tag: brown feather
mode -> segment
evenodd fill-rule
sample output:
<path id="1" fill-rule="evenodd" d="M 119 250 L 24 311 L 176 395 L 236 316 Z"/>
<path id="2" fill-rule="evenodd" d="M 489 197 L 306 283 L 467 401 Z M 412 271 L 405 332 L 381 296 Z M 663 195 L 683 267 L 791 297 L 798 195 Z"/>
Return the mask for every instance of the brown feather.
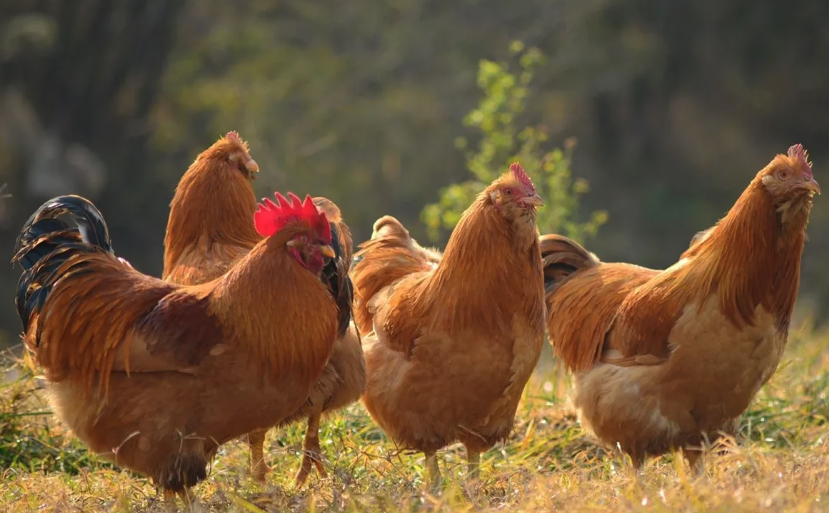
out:
<path id="1" fill-rule="evenodd" d="M 576 375 L 576 388 L 573 400 L 585 428 L 607 444 L 621 447 L 639 466 L 647 454 L 660 454 L 672 449 L 698 445 L 704 436 L 715 438 L 720 429 L 732 430 L 758 390 L 775 372 L 785 349 L 788 327 L 798 291 L 800 264 L 813 194 L 820 193 L 802 149 L 794 146 L 790 156 L 779 155 L 757 174 L 729 212 L 715 226 L 696 235 L 678 263 L 661 272 L 625 264 L 599 263 L 578 245 L 557 243 L 544 258 L 552 268 L 546 273 L 549 310 L 548 328 L 556 353 Z"/>
<path id="2" fill-rule="evenodd" d="M 549 293 L 547 297 L 548 313 L 548 331 L 555 353 L 572 372 L 579 372 L 593 367 L 601 356 L 605 344 L 607 332 L 625 297 L 633 290 L 655 276 L 660 272 L 628 264 L 611 263 L 589 268 L 576 274 Z"/>
<path id="3" fill-rule="evenodd" d="M 369 241 L 362 243 L 355 257 L 361 260 L 359 264 L 353 267 L 352 276 L 355 288 L 355 307 L 354 312 L 355 322 L 362 335 L 372 331 L 372 314 L 369 310 L 368 302 L 383 289 L 397 282 L 405 277 L 428 271 L 433 268 L 427 252 L 413 239 L 398 220 L 390 216 L 384 216 L 375 222 L 372 237 Z M 369 254 L 371 258 L 364 258 Z"/>
<path id="4" fill-rule="evenodd" d="M 602 347 L 618 350 L 625 357 L 648 354 L 665 356 L 669 353 L 668 335 L 686 305 L 695 304 L 700 309 L 707 298 L 716 292 L 722 313 L 737 327 L 753 325 L 755 308 L 759 305 L 775 314 L 781 331 L 787 327 L 796 299 L 799 282 L 799 267 L 805 236 L 804 228 L 808 211 L 800 213 L 800 218 L 793 220 L 784 234 L 771 196 L 762 183 L 762 177 L 777 166 L 789 164 L 779 155 L 768 167 L 759 173 L 726 216 L 714 227 L 695 237 L 678 264 L 662 272 L 621 264 L 606 270 L 605 264 L 576 277 L 572 282 L 558 289 L 550 306 L 549 328 L 562 357 L 572 370 L 583 370 L 592 365 L 591 358 L 599 358 Z M 591 312 L 574 316 L 581 321 L 567 321 L 567 315 L 553 319 L 554 310 L 569 302 L 568 312 L 578 311 L 577 303 Z M 574 335 L 595 321 L 600 322 L 593 329 L 588 344 Z"/>
<path id="5" fill-rule="evenodd" d="M 115 352 L 130 337 L 135 325 L 165 296 L 173 291 L 174 287 L 136 272 L 120 263 L 115 257 L 105 253 L 79 254 L 69 260 L 56 272 L 63 276 L 55 286 L 40 314 L 26 330 L 26 341 L 51 382 L 69 379 L 90 389 L 97 377 L 101 386 L 106 390 Z M 41 340 L 38 348 L 34 342 L 37 335 Z"/>
<path id="6" fill-rule="evenodd" d="M 519 205 L 521 194 L 532 195 L 526 175 L 509 171 L 482 192 L 465 212 L 451 236 L 443 255 L 418 245 L 398 221 L 386 215 L 375 223 L 372 239 L 361 246 L 352 275 L 356 290 L 356 321 L 365 337 L 367 380 L 363 402 L 372 417 L 397 444 L 429 453 L 460 440 L 471 454 L 485 450 L 509 434 L 521 393 L 537 362 L 543 342 L 544 306 L 541 258 L 533 211 Z"/>
<path id="7" fill-rule="evenodd" d="M 220 139 L 209 148 L 200 154 L 182 177 L 172 201 L 165 240 L 164 270 L 161 277 L 176 283 L 197 283 L 218 277 L 229 269 L 228 263 L 240 258 L 263 238 L 254 230 L 253 215 L 256 209 L 256 199 L 251 182 L 255 165 L 249 155 L 247 146 L 237 136 Z"/>
<path id="8" fill-rule="evenodd" d="M 212 158 L 219 171 L 204 164 L 197 166 L 198 160 L 185 175 L 177 192 L 171 210 L 167 239 L 175 242 L 164 246 L 173 270 L 165 270 L 166 279 L 171 282 L 195 285 L 209 281 L 225 274 L 254 247 L 259 237 L 253 229 L 252 219 L 256 206 L 250 181 L 242 179 L 220 159 L 206 152 L 205 160 Z M 364 391 L 365 369 L 359 337 L 355 340 L 350 333 L 335 342 L 330 358 L 304 406 L 280 421 L 279 426 L 312 416 L 318 417 L 324 411 L 355 402 Z M 352 237 L 336 204 L 326 198 L 318 197 L 312 201 L 335 226 L 344 254 L 345 268 L 341 270 L 343 280 L 347 278 L 352 254 Z M 267 426 L 247 435 L 251 447 L 251 469 L 260 480 L 264 478 L 263 452 L 262 447 Z M 196 223 L 201 209 L 208 207 L 214 212 L 232 212 L 220 224 L 200 226 Z M 218 202 L 189 191 L 207 188 L 217 192 Z M 318 435 L 309 422 L 309 433 L 313 438 Z M 193 231 L 178 234 L 185 226 Z M 178 257 L 172 255 L 176 249 L 182 247 Z"/>
<path id="9" fill-rule="evenodd" d="M 149 355 L 165 357 L 169 370 L 180 370 L 196 364 L 220 341 L 228 339 L 244 347 L 267 374 L 277 376 L 288 369 L 301 375 L 305 381 L 313 382 L 328 358 L 334 338 L 333 301 L 319 280 L 301 268 L 284 249 L 286 241 L 304 227 L 293 226 L 262 242 L 222 279 L 193 287 L 179 287 L 136 272 L 107 253 L 80 254 L 72 258 L 57 271 L 62 277 L 55 286 L 40 314 L 27 329 L 27 341 L 51 381 L 73 380 L 91 388 L 96 377 L 105 390 L 118 350 L 133 343 L 136 335 L 146 342 Z M 284 312 L 284 317 L 293 321 L 276 327 L 264 322 L 274 311 Z M 279 276 L 278 287 L 261 276 Z M 41 345 L 35 348 L 35 333 L 40 333 Z M 129 349 L 124 359 L 125 370 L 129 370 Z M 320 341 L 319 345 L 308 345 L 308 339 Z M 325 337 L 331 331 L 330 341 Z"/>
<path id="10" fill-rule="evenodd" d="M 299 226 L 292 226 L 261 242 L 229 272 L 222 279 L 196 287 L 211 288 L 211 310 L 224 326 L 230 327 L 232 336 L 248 345 L 253 360 L 264 364 L 266 372 L 275 375 L 287 369 L 297 372 L 300 365 L 308 371 L 300 374 L 311 383 L 315 380 L 329 356 L 335 338 L 336 326 L 331 327 L 329 314 L 337 309 L 331 296 L 317 277 L 303 269 L 284 249 L 286 242 L 304 228 Z M 273 317 L 268 312 L 285 312 L 279 318 L 292 320 L 276 326 L 267 320 Z M 316 346 L 306 343 L 309 337 L 322 343 Z M 279 277 L 273 281 L 261 277 Z"/>

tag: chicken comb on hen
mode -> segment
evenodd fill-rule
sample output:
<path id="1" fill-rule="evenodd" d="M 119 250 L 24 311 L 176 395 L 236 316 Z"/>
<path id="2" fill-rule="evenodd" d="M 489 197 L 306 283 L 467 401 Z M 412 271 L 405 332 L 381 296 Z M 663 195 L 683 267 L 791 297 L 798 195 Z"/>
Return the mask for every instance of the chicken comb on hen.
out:
<path id="1" fill-rule="evenodd" d="M 534 185 L 530 177 L 526 174 L 521 165 L 517 162 L 515 162 L 509 168 L 515 178 L 525 187 L 530 191 L 534 193 L 536 190 Z"/>
<path id="2" fill-rule="evenodd" d="M 795 160 L 799 164 L 804 175 L 809 178 L 813 178 L 812 171 L 812 163 L 808 159 L 808 151 L 800 144 L 795 144 L 788 149 L 788 158 Z"/>
<path id="3" fill-rule="evenodd" d="M 230 141 L 233 142 L 240 144 L 244 144 L 239 135 L 237 131 L 230 131 L 226 133 L 225 138 Z"/>
<path id="4" fill-rule="evenodd" d="M 331 242 L 331 229 L 325 213 L 319 210 L 308 194 L 303 202 L 294 193 L 288 192 L 288 200 L 278 192 L 275 192 L 276 204 L 268 198 L 264 198 L 262 203 L 258 203 L 254 218 L 255 228 L 262 237 L 269 237 L 276 233 L 289 222 L 296 220 L 304 220 L 326 244 Z"/>
<path id="5" fill-rule="evenodd" d="M 245 140 L 243 140 L 238 132 L 234 130 L 235 131 L 230 131 L 225 134 L 224 138 L 217 140 L 217 144 L 222 142 L 222 140 L 236 147 L 244 153 L 244 157 L 248 159 L 250 158 L 249 153 L 249 146 Z"/>

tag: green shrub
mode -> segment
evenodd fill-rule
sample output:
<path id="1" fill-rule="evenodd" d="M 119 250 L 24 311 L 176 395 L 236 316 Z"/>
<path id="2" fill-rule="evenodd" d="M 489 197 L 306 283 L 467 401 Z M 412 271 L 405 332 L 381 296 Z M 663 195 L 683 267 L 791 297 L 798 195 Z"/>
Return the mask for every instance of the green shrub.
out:
<path id="1" fill-rule="evenodd" d="M 421 217 L 428 227 L 429 238 L 439 240 L 444 230 L 451 230 L 458 222 L 463 212 L 472 202 L 477 194 L 502 173 L 511 162 L 519 161 L 531 176 L 545 204 L 538 212 L 538 225 L 541 233 L 560 233 L 580 241 L 594 235 L 607 218 L 606 211 L 593 212 L 588 222 L 576 222 L 580 197 L 590 189 L 587 180 L 573 178 L 570 166 L 575 144 L 575 139 L 567 139 L 562 148 L 548 149 L 548 135 L 542 126 L 518 127 L 518 120 L 525 107 L 528 91 L 536 69 L 544 60 L 543 54 L 536 48 L 525 49 L 521 42 L 513 42 L 510 51 L 519 61 L 520 71 L 515 75 L 508 64 L 482 60 L 479 66 L 478 85 L 484 94 L 477 107 L 465 117 L 464 123 L 480 132 L 481 139 L 475 150 L 468 150 L 469 142 L 463 138 L 458 139 L 457 146 L 467 153 L 467 166 L 472 176 L 468 181 L 451 185 L 440 191 L 439 201 L 424 208 Z"/>

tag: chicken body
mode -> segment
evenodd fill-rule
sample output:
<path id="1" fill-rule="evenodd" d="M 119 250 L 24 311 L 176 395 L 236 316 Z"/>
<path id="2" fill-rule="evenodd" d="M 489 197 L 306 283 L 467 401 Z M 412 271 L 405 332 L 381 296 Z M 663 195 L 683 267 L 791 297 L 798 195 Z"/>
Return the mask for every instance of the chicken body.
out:
<path id="1" fill-rule="evenodd" d="M 259 168 L 249 155 L 247 146 L 235 133 L 231 132 L 198 157 L 182 178 L 172 202 L 165 243 L 165 269 L 163 275 L 168 282 L 193 285 L 210 281 L 223 275 L 255 246 L 261 238 L 252 228 L 251 219 L 257 206 L 251 181 Z M 339 310 L 339 332 L 330 359 L 304 405 L 279 423 L 280 427 L 308 418 L 308 426 L 304 447 L 305 452 L 298 477 L 300 483 L 306 479 L 313 461 L 320 475 L 324 476 L 318 432 L 321 414 L 333 411 L 358 401 L 365 387 L 365 367 L 360 340 L 354 328 L 347 332 L 351 317 L 352 288 L 348 274 L 352 250 L 350 231 L 343 221 L 338 207 L 327 198 L 315 198 L 314 202 L 328 217 L 334 235 L 332 245 L 337 255 L 323 272 L 335 295 Z M 248 434 L 251 474 L 262 482 L 269 468 L 264 460 L 264 439 L 269 425 Z"/>
<path id="2" fill-rule="evenodd" d="M 540 257 L 535 224 L 535 207 L 541 203 L 534 189 L 508 172 L 486 189 L 466 212 L 453 233 L 442 258 L 435 252 L 421 248 L 396 219 L 387 216 L 375 222 L 373 237 L 361 247 L 352 276 L 356 290 L 355 319 L 363 335 L 368 378 L 363 401 L 372 417 L 398 445 L 425 452 L 430 476 L 437 479 L 436 451 L 458 440 L 466 446 L 471 472 L 476 472 L 480 454 L 508 436 L 522 392 L 538 360 L 542 346 L 544 306 Z"/>
<path id="3" fill-rule="evenodd" d="M 788 156 L 780 155 L 760 171 L 727 216 L 713 228 L 697 235 L 678 263 L 661 272 L 628 264 L 603 263 L 576 243 L 556 235 L 541 237 L 549 315 L 548 330 L 556 353 L 576 376 L 574 401 L 584 427 L 609 445 L 619 445 L 639 468 L 647 455 L 682 448 L 691 464 L 700 470 L 699 448 L 703 441 L 716 439 L 722 433 L 735 434 L 740 417 L 760 387 L 771 378 L 782 356 L 799 283 L 800 262 L 813 195 L 819 190 L 801 147 L 792 147 Z"/>
<path id="4" fill-rule="evenodd" d="M 313 269 L 323 242 L 306 244 L 299 254 L 288 252 L 287 242 L 315 237 L 315 228 L 299 220 L 266 237 L 224 277 L 198 286 L 183 287 L 142 275 L 113 255 L 106 226 L 98 210 L 83 198 L 69 196 L 50 200 L 31 217 L 20 236 L 16 258 L 24 267 L 16 303 L 24 325 L 26 345 L 46 372 L 51 400 L 59 416 L 91 450 L 123 467 L 148 475 L 166 491 L 182 493 L 206 477 L 206 468 L 219 445 L 250 431 L 278 423 L 302 406 L 331 354 L 336 333 L 337 309 L 330 291 Z M 68 212 L 76 218 L 79 229 L 71 228 L 57 217 Z"/>
<path id="5" fill-rule="evenodd" d="M 277 378 L 264 380 L 251 365 L 249 356 L 245 350 L 234 349 L 216 357 L 209 357 L 194 370 L 171 370 L 163 373 L 112 371 L 107 396 L 98 390 L 87 391 L 86 387 L 67 380 L 50 383 L 49 394 L 56 413 L 93 452 L 123 468 L 127 468 L 149 476 L 166 491 L 179 492 L 207 478 L 207 467 L 219 446 L 250 431 L 278 423 L 303 404 L 311 387 L 302 380 L 286 373 Z M 232 368 L 246 372 L 227 372 Z"/>

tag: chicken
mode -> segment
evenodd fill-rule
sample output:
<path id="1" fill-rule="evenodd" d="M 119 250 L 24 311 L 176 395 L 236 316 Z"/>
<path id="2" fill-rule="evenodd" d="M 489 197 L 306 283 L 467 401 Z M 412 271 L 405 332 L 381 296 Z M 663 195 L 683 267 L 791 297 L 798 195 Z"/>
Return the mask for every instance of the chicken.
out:
<path id="1" fill-rule="evenodd" d="M 646 457 L 681 448 L 692 468 L 702 472 L 701 444 L 717 439 L 721 430 L 733 434 L 739 419 L 760 387 L 770 379 L 780 362 L 799 285 L 801 258 L 813 196 L 820 191 L 803 146 L 792 146 L 786 155 L 778 155 L 756 175 L 729 213 L 710 230 L 699 233 L 677 263 L 662 272 L 622 263 L 603 263 L 575 242 L 554 234 L 541 237 L 548 311 L 548 331 L 556 354 L 575 377 L 574 402 L 584 427 L 600 440 L 627 453 L 638 470 Z"/>
<path id="2" fill-rule="evenodd" d="M 252 184 L 260 168 L 251 157 L 247 145 L 235 131 L 229 133 L 199 155 L 180 180 L 171 204 L 165 240 L 164 269 L 161 277 L 169 282 L 189 285 L 207 282 L 225 274 L 236 262 L 247 254 L 262 238 L 251 223 L 257 204 Z"/>
<path id="3" fill-rule="evenodd" d="M 255 429 L 275 425 L 302 407 L 330 356 L 337 333 L 338 310 L 331 290 L 321 277 L 327 259 L 334 256 L 329 222 L 308 197 L 302 202 L 292 194 L 290 203 L 277 194 L 277 205 L 267 199 L 255 212 L 253 223 L 262 240 L 224 276 L 197 286 L 181 286 L 143 275 L 118 260 L 113 253 L 106 224 L 95 206 L 78 196 L 62 196 L 46 202 L 27 221 L 18 239 L 15 259 L 25 270 L 19 282 L 16 303 L 23 326 L 25 345 L 45 372 L 55 412 L 91 450 L 121 466 L 150 476 L 174 502 L 176 493 L 189 500 L 189 488 L 206 478 L 206 467 L 220 445 Z M 58 218 L 71 213 L 77 230 Z"/>
<path id="4" fill-rule="evenodd" d="M 250 221 L 257 206 L 252 181 L 260 169 L 249 153 L 249 148 L 236 132 L 230 132 L 198 157 L 181 179 L 172 202 L 165 243 L 165 268 L 163 276 L 169 282 L 187 285 L 200 284 L 220 277 L 251 250 L 261 239 Z M 312 201 L 327 216 L 332 234 L 332 246 L 336 256 L 323 269 L 322 276 L 331 289 L 339 308 L 338 335 L 331 356 L 305 405 L 279 424 L 283 425 L 308 418 L 302 463 L 297 479 L 300 484 L 306 480 L 313 462 L 321 475 L 326 475 L 322 464 L 318 433 L 321 413 L 339 409 L 357 401 L 364 390 L 365 367 L 360 340 L 354 328 L 348 329 L 351 318 L 352 286 L 348 275 L 352 250 L 351 234 L 336 204 L 320 196 Z M 269 469 L 264 460 L 264 441 L 267 427 L 248 433 L 251 473 L 258 480 L 263 481 Z"/>
<path id="5" fill-rule="evenodd" d="M 279 423 L 277 427 L 282 427 L 307 418 L 306 434 L 303 445 L 303 456 L 300 469 L 296 477 L 297 486 L 301 485 L 307 480 L 313 464 L 321 478 L 328 476 L 323 464 L 319 438 L 320 419 L 323 413 L 330 413 L 357 402 L 365 389 L 366 371 L 361 339 L 355 327 L 351 322 L 352 311 L 353 289 L 349 273 L 352 249 L 352 241 L 349 228 L 342 220 L 339 208 L 327 198 L 317 197 L 312 199 L 317 207 L 326 214 L 331 224 L 333 249 L 336 256 L 323 270 L 323 276 L 330 285 L 338 306 L 338 335 L 330 358 L 304 405 L 293 414 Z M 249 433 L 248 438 L 251 449 L 251 470 L 257 480 L 264 481 L 268 468 L 264 462 L 263 447 L 266 428 Z"/>
<path id="6" fill-rule="evenodd" d="M 541 200 L 529 178 L 517 163 L 483 191 L 465 213 L 449 239 L 444 256 L 418 246 L 398 220 L 387 215 L 376 222 L 371 240 L 361 245 L 352 274 L 355 287 L 355 320 L 363 336 L 367 371 L 366 391 L 362 399 L 371 416 L 399 446 L 424 452 L 430 480 L 434 486 L 440 478 L 436 451 L 458 440 L 466 446 L 470 476 L 478 476 L 480 454 L 508 436 L 522 392 L 538 360 L 543 344 L 545 312 L 541 262 L 535 216 Z"/>
<path id="7" fill-rule="evenodd" d="M 349 273 L 352 259 L 353 245 L 350 230 L 342 219 L 340 210 L 331 200 L 317 196 L 313 201 L 319 210 L 325 213 L 331 224 L 332 234 L 332 246 L 336 256 L 323 270 L 323 275 L 331 285 L 339 309 L 338 326 L 338 338 L 334 345 L 332 354 L 317 383 L 314 387 L 305 405 L 292 416 L 280 423 L 280 427 L 301 419 L 308 419 L 303 449 L 304 453 L 302 463 L 296 479 L 299 486 L 308 478 L 312 461 L 321 477 L 326 477 L 319 442 L 319 425 L 322 414 L 338 410 L 357 402 L 365 391 L 366 377 L 366 368 L 360 335 L 352 321 L 353 286 Z"/>

